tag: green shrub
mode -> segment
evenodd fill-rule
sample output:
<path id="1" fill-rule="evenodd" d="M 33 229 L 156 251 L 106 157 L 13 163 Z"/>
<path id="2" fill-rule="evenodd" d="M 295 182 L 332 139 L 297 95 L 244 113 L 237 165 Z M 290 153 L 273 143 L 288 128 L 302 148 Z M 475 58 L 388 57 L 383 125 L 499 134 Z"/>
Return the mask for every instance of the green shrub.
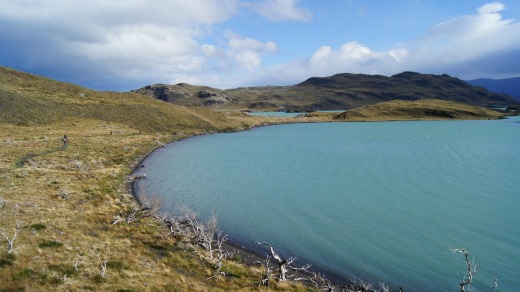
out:
<path id="1" fill-rule="evenodd" d="M 44 240 L 43 242 L 39 243 L 39 247 L 42 248 L 57 248 L 63 246 L 63 243 L 55 241 L 50 241 Z"/>
<path id="2" fill-rule="evenodd" d="M 235 255 L 230 259 L 233 261 L 238 263 L 242 262 L 242 257 L 241 259 L 240 255 Z"/>
<path id="3" fill-rule="evenodd" d="M 55 271 L 62 275 L 72 276 L 77 274 L 76 268 L 74 266 L 70 265 L 63 264 L 60 264 L 56 265 L 49 265 L 49 269 L 53 271 Z"/>
<path id="4" fill-rule="evenodd" d="M 0 258 L 0 268 L 2 268 L 8 266 L 12 266 L 15 259 L 15 258 L 14 254 L 4 253 Z"/>
<path id="5" fill-rule="evenodd" d="M 108 261 L 106 265 L 106 266 L 108 270 L 115 270 L 120 271 L 125 268 L 125 266 L 123 262 L 119 261 Z"/>
<path id="6" fill-rule="evenodd" d="M 93 279 L 95 283 L 100 284 L 104 282 L 105 282 L 105 278 L 103 277 L 99 274 L 98 274 L 94 276 Z"/>
<path id="7" fill-rule="evenodd" d="M 31 229 L 33 229 L 37 231 L 39 231 L 43 230 L 47 228 L 46 225 L 45 225 L 41 223 L 38 223 L 30 225 Z"/>
<path id="8" fill-rule="evenodd" d="M 56 286 L 60 285 L 64 283 L 64 279 L 62 278 L 56 277 L 52 277 L 49 282 L 51 282 L 49 283 Z"/>
<path id="9" fill-rule="evenodd" d="M 33 270 L 29 268 L 25 268 L 23 269 L 17 273 L 17 277 L 20 278 L 36 278 L 38 274 Z"/>

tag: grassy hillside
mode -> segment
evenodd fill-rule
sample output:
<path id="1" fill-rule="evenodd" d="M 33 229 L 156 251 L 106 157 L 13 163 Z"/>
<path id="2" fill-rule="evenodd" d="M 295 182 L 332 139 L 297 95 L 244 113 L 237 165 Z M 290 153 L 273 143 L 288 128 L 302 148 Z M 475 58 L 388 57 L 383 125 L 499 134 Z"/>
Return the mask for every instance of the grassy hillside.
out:
<path id="1" fill-rule="evenodd" d="M 335 116 L 334 119 L 338 120 L 359 121 L 377 121 L 400 120 L 427 120 L 464 119 L 496 119 L 500 118 L 504 115 L 499 112 L 481 107 L 472 106 L 440 100 L 426 100 L 410 101 L 396 100 L 357 108 L 347 111 Z"/>
<path id="2" fill-rule="evenodd" d="M 99 92 L 0 67 L 0 230 L 6 237 L 0 236 L 0 291 L 171 291 L 256 290 L 262 274 L 262 267 L 248 268 L 243 265 L 239 256 L 224 261 L 222 271 L 232 276 L 216 276 L 211 261 L 203 261 L 200 255 L 205 253 L 182 238 L 169 236 L 165 226 L 155 219 L 147 216 L 130 223 L 124 221 L 113 225 L 114 220 L 140 209 L 124 182 L 138 159 L 167 142 L 198 134 L 219 131 L 233 131 L 263 124 L 281 122 L 239 114 L 224 114 L 201 108 L 187 108 L 166 103 L 137 94 Z M 273 283 L 273 288 L 288 289 L 302 289 L 298 284 Z M 68 146 L 64 147 L 61 139 L 65 133 L 69 138 Z M 12 240 L 12 250 L 9 254 L 8 240 Z"/>
<path id="3" fill-rule="evenodd" d="M 185 84 L 169 85 L 159 84 L 147 86 L 134 91 L 139 93 L 176 104 L 208 106 L 217 109 L 246 109 L 256 111 L 306 111 L 329 110 L 343 110 L 393 100 L 407 100 L 438 99 L 478 106 L 491 107 L 504 107 L 518 103 L 507 95 L 494 93 L 482 88 L 470 85 L 462 80 L 446 75 L 437 75 L 421 74 L 413 72 L 404 72 L 390 77 L 378 75 L 352 74 L 339 74 L 328 77 L 314 77 L 294 86 L 275 86 L 253 87 L 222 90 Z"/>
<path id="4" fill-rule="evenodd" d="M 71 118 L 94 119 L 108 123 L 117 123 L 131 127 L 141 131 L 152 132 L 156 131 L 165 132 L 177 129 L 215 131 L 229 126 L 230 122 L 220 113 L 202 108 L 187 108 L 161 102 L 139 94 L 131 93 L 98 92 L 70 84 L 63 83 L 14 70 L 0 67 L 0 122 L 4 122 L 17 125 L 31 125 L 51 123 Z"/>

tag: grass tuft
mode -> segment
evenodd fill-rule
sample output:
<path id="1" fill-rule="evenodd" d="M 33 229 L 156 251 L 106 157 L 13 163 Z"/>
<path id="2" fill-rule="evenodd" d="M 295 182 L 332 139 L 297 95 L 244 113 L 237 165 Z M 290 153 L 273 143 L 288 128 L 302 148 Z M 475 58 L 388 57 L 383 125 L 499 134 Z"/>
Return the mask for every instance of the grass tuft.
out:
<path id="1" fill-rule="evenodd" d="M 11 266 L 12 266 L 15 259 L 16 258 L 14 254 L 10 253 L 5 253 L 0 256 L 0 268 Z"/>
<path id="2" fill-rule="evenodd" d="M 125 264 L 121 261 L 108 261 L 106 266 L 108 270 L 113 270 L 120 271 L 124 269 L 125 269 Z"/>
<path id="3" fill-rule="evenodd" d="M 45 240 L 41 242 L 40 242 L 38 246 L 41 248 L 58 248 L 63 246 L 63 243 L 55 241 L 51 241 Z"/>
<path id="4" fill-rule="evenodd" d="M 39 231 L 44 230 L 48 227 L 47 226 L 41 223 L 35 223 L 37 224 L 33 224 L 29 226 L 32 229 L 36 231 Z"/>
<path id="5" fill-rule="evenodd" d="M 34 279 L 38 277 L 38 273 L 33 270 L 29 268 L 25 268 L 21 270 L 17 273 L 17 278 L 22 279 Z"/>

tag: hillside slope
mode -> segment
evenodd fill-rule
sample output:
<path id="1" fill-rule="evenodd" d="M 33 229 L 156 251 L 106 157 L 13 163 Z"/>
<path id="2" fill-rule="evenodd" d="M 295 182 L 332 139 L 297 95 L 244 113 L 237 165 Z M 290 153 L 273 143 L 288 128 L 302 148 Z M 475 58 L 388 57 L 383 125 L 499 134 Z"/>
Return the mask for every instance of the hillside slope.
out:
<path id="1" fill-rule="evenodd" d="M 392 101 L 369 105 L 353 109 L 334 116 L 335 120 L 356 121 L 376 121 L 399 120 L 422 120 L 471 119 L 499 119 L 504 115 L 499 112 L 481 107 L 473 106 L 441 100 L 419 100 L 415 101 L 395 100 Z"/>
<path id="2" fill-rule="evenodd" d="M 476 87 L 456 78 L 445 75 L 437 75 L 421 74 L 413 72 L 404 72 L 390 77 L 378 75 L 352 74 L 345 73 L 327 77 L 314 77 L 293 86 L 275 86 L 251 87 L 223 90 L 185 84 L 169 85 L 159 84 L 147 86 L 133 91 L 142 94 L 153 97 L 176 104 L 208 106 L 217 109 L 246 109 L 256 111 L 304 111 L 327 110 L 342 110 L 392 100 L 407 100 L 438 99 L 478 106 L 493 107 L 505 107 L 518 103 L 509 96 L 492 92 L 480 87 Z"/>
<path id="3" fill-rule="evenodd" d="M 119 123 L 143 131 L 169 131 L 174 128 L 197 129 L 202 129 L 206 131 L 214 131 L 229 126 L 229 121 L 222 114 L 203 108 L 189 108 L 161 102 L 139 94 L 131 93 L 101 92 L 92 90 L 71 84 L 60 82 L 0 66 L 0 122 L 18 125 L 28 125 L 47 124 L 70 118 L 94 119 L 103 121 L 107 123 Z"/>
<path id="4" fill-rule="evenodd" d="M 137 94 L 99 92 L 17 71 L 0 67 L 0 230 L 11 243 L 0 237 L 0 291 L 212 291 L 257 290 L 256 281 L 261 278 L 261 271 L 248 268 L 241 264 L 242 254 L 237 254 L 234 260 L 224 258 L 221 270 L 233 277 L 213 276 L 215 263 L 210 260 L 200 261 L 206 250 L 196 248 L 197 243 L 182 237 L 170 236 L 158 213 L 137 204 L 126 182 L 133 167 L 138 165 L 138 160 L 167 142 L 209 132 L 238 130 L 254 126 L 259 118 L 227 115 L 202 108 L 187 108 L 170 104 Z M 153 194 L 143 194 L 142 200 L 148 202 L 145 206 L 160 207 L 160 202 L 153 199 Z M 285 284 L 280 289 L 297 289 L 298 284 Z M 65 133 L 69 139 L 65 145 L 61 139 Z"/>

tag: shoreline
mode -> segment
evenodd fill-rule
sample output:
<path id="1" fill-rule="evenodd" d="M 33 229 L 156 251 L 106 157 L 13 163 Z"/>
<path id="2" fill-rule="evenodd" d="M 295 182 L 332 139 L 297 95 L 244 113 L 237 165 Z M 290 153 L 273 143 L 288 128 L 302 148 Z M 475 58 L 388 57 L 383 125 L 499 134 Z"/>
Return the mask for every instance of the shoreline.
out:
<path id="1" fill-rule="evenodd" d="M 266 250 L 262 256 L 260 249 L 256 250 L 244 246 L 230 238 L 223 245 L 227 252 L 234 252 L 241 258 L 240 263 L 248 267 L 261 267 L 262 263 L 264 263 L 267 256 L 272 257 Z M 137 185 L 141 178 L 131 180 L 127 178 L 131 178 L 140 168 L 144 167 L 144 161 L 160 149 L 166 147 L 167 145 L 182 141 L 191 138 L 203 135 L 223 133 L 226 132 L 210 132 L 191 135 L 177 140 L 173 140 L 163 145 L 157 147 L 145 155 L 137 159 L 131 166 L 131 170 L 130 174 L 126 176 L 125 184 L 127 189 L 139 205 L 141 205 L 141 201 L 139 197 Z M 313 267 L 311 263 L 310 271 L 294 271 L 291 273 L 300 278 L 309 278 L 314 272 L 322 275 L 334 285 L 342 287 L 356 284 L 351 280 L 340 279 L 340 277 L 331 275 Z M 332 121 L 288 121 L 284 122 L 276 122 L 269 124 L 253 126 L 249 128 L 235 131 L 235 133 L 248 130 L 252 130 L 256 128 L 263 127 L 299 123 L 324 123 Z M 303 282 L 306 286 L 311 283 L 307 280 Z"/>
<path id="2" fill-rule="evenodd" d="M 224 244 L 227 251 L 238 251 L 237 255 L 239 255 L 241 259 L 240 263 L 250 267 L 258 267 L 265 262 L 266 255 L 272 257 L 267 250 L 248 248 L 230 238 Z M 324 272 L 312 265 L 309 272 L 290 272 L 298 277 L 303 277 L 308 278 L 313 272 L 323 275 L 334 285 L 341 287 L 345 287 L 351 285 L 355 285 L 355 281 L 351 279 L 362 279 L 355 276 L 344 278 Z M 142 167 L 144 162 L 148 157 L 167 145 L 187 139 L 203 135 L 223 133 L 230 133 L 226 131 L 214 131 L 216 132 L 196 133 L 190 136 L 182 137 L 181 139 L 173 140 L 163 145 L 158 146 L 150 152 L 138 159 L 131 169 L 133 169 L 127 177 L 131 177 L 133 175 Z M 353 122 L 357 121 L 335 121 L 325 120 L 327 121 L 307 120 L 292 120 L 288 121 L 276 121 L 272 123 L 257 125 L 232 132 L 238 132 L 255 129 L 255 128 L 279 125 L 302 123 L 321 123 L 336 122 L 338 123 Z M 138 183 L 139 179 L 131 181 L 127 179 L 128 188 L 138 204 L 141 204 L 136 184 Z M 305 285 L 308 285 L 310 282 L 304 280 Z M 465 120 L 463 119 L 454 119 L 457 120 Z M 483 119 L 475 119 L 478 120 L 485 120 Z M 395 121 L 393 120 L 385 120 L 388 121 Z M 432 120 L 426 119 L 428 121 Z"/>

